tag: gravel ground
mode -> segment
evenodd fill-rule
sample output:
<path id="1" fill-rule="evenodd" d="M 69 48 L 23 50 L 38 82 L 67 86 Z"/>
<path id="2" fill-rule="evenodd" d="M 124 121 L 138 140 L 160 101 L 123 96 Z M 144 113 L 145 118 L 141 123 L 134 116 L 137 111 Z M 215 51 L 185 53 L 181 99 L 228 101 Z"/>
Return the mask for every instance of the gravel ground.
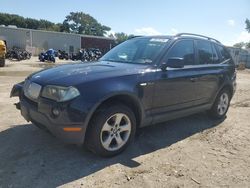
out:
<path id="1" fill-rule="evenodd" d="M 0 144 L 0 187 L 70 187 L 168 187 L 250 187 L 250 74 L 250 70 L 238 71 L 237 78 L 237 90 L 226 118 L 222 121 L 216 121 L 212 120 L 202 113 L 172 121 L 160 125 L 148 127 L 140 130 L 133 144 L 121 155 L 108 159 L 98 157 L 79 146 L 64 144 L 47 133 L 26 122 L 21 116 L 19 111 L 13 105 L 18 99 L 8 97 L 13 84 L 23 80 L 29 74 L 42 68 L 43 64 L 37 62 L 36 58 L 20 62 L 7 61 L 7 66 L 0 69 Z M 60 60 L 59 64 L 66 63 Z"/>

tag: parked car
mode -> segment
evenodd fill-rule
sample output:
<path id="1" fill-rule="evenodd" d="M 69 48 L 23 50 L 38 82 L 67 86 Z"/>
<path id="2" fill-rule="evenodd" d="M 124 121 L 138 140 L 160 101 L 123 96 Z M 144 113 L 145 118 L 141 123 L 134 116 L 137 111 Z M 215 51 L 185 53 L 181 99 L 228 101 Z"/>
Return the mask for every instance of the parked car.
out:
<path id="1" fill-rule="evenodd" d="M 69 143 L 84 144 L 92 151 L 102 156 L 113 156 L 123 151 L 133 139 L 137 130 L 142 127 L 204 111 L 208 111 L 212 118 L 224 118 L 227 112 L 236 87 L 236 75 L 234 62 L 226 48 L 217 40 L 200 35 L 184 33 L 173 36 L 136 37 L 128 40 L 114 48 L 106 54 L 96 63 L 84 63 L 65 65 L 44 70 L 33 74 L 28 77 L 24 81 L 13 86 L 10 96 L 19 96 L 20 100 L 16 105 L 25 119 L 40 127 L 44 127 L 60 138 Z"/>
<path id="2" fill-rule="evenodd" d="M 56 52 L 54 49 L 49 49 L 48 51 L 44 52 L 41 53 L 38 58 L 39 58 L 40 61 L 43 62 L 47 61 L 55 63 L 56 60 L 55 59 L 57 53 Z"/>
<path id="3" fill-rule="evenodd" d="M 4 67 L 5 66 L 5 62 L 6 48 L 5 42 L 2 40 L 0 40 L 0 67 Z"/>

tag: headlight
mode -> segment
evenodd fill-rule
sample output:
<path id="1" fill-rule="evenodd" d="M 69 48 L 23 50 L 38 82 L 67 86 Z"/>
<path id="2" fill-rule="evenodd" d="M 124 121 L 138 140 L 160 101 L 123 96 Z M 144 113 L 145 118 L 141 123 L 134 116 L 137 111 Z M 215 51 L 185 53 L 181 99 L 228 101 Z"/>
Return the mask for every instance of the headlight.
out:
<path id="1" fill-rule="evenodd" d="M 59 102 L 67 101 L 72 99 L 80 95 L 80 93 L 76 88 L 71 86 L 69 87 L 65 87 L 49 85 L 47 86 L 45 86 L 42 91 L 42 95 L 43 97 L 51 99 L 56 101 Z"/>

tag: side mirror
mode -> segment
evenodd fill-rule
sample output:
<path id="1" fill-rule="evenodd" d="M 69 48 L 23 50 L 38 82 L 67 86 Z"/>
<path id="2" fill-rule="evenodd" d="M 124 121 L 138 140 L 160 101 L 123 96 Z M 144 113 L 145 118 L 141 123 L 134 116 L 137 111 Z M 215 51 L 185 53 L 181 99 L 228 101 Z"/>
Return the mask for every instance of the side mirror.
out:
<path id="1" fill-rule="evenodd" d="M 162 71 L 166 71 L 167 67 L 174 68 L 183 68 L 184 66 L 184 60 L 183 58 L 173 57 L 168 59 L 167 63 L 163 62 L 161 67 Z"/>

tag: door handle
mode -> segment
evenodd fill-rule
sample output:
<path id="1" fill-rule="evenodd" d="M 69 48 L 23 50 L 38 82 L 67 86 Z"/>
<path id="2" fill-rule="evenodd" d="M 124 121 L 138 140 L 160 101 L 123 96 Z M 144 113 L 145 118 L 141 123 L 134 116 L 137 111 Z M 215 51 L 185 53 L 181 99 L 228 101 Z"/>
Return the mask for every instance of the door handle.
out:
<path id="1" fill-rule="evenodd" d="M 195 82 L 199 79 L 197 78 L 190 78 L 191 83 L 192 82 Z"/>

